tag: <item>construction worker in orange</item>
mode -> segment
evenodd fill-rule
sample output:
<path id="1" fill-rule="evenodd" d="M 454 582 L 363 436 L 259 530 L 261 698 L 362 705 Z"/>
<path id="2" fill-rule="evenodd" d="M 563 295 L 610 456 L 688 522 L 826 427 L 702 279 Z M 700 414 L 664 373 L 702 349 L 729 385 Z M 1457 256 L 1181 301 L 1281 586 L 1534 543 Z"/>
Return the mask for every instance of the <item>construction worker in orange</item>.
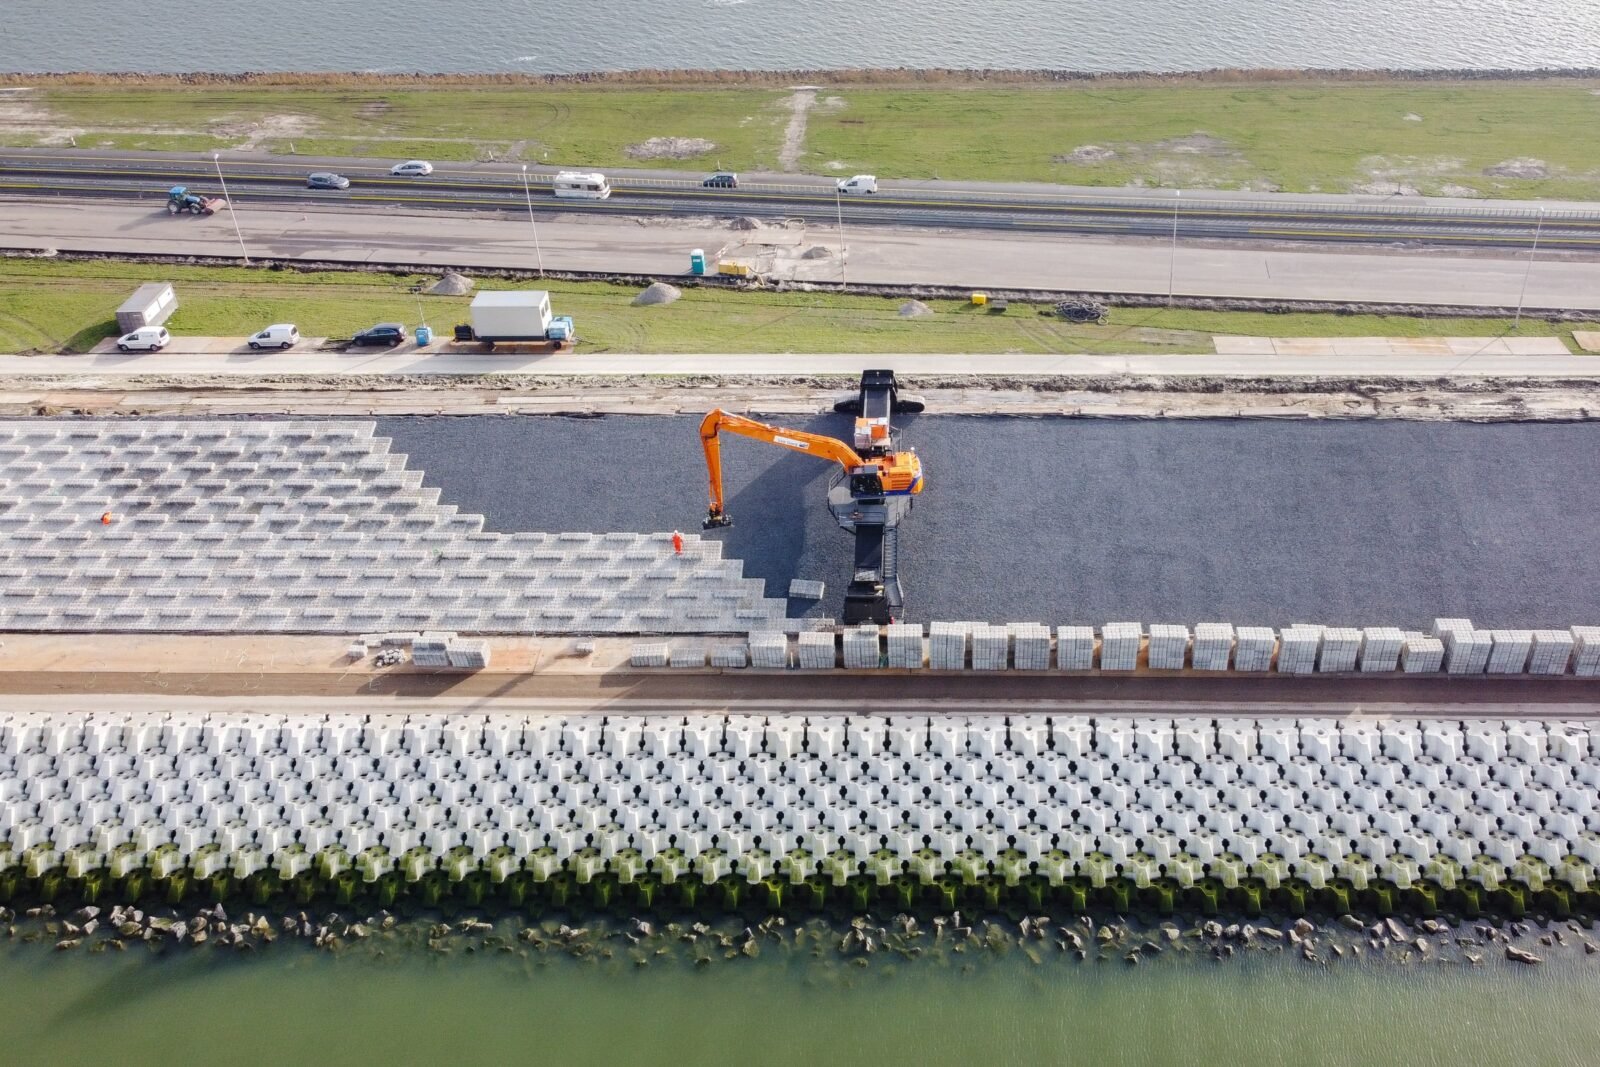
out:
<path id="1" fill-rule="evenodd" d="M 672 543 L 674 551 L 676 555 L 682 555 L 684 547 L 684 539 L 682 533 L 675 530 L 672 536 Z"/>
<path id="2" fill-rule="evenodd" d="M 102 515 L 100 520 L 102 524 L 109 526 L 113 521 L 113 517 L 112 512 L 106 510 Z"/>

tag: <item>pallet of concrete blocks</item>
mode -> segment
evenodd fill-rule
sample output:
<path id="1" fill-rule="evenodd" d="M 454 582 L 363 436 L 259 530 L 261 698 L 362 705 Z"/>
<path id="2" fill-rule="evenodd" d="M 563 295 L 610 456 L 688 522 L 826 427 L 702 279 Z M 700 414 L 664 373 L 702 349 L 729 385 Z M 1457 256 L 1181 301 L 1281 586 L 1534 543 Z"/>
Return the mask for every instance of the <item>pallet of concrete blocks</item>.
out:
<path id="1" fill-rule="evenodd" d="M 1151 669 L 1164 670 L 1183 670 L 1186 664 L 1190 635 L 1187 626 L 1168 624 L 1151 624 L 1149 632 L 1148 665 Z"/>
<path id="2" fill-rule="evenodd" d="M 1573 674 L 1584 677 L 1600 676 L 1600 627 L 1588 626 L 1572 626 L 1570 630 L 1574 643 L 1572 662 Z"/>
<path id="3" fill-rule="evenodd" d="M 1362 638 L 1362 630 L 1345 627 L 1327 627 L 1322 630 L 1318 656 L 1318 671 L 1324 673 L 1346 673 L 1355 671 Z"/>
<path id="4" fill-rule="evenodd" d="M 1359 657 L 1359 671 L 1366 673 L 1392 672 L 1398 669 L 1404 634 L 1396 627 L 1367 627 L 1362 630 Z"/>
<path id="5" fill-rule="evenodd" d="M 1050 628 L 1038 623 L 1014 623 L 1007 626 L 1012 644 L 1013 665 L 1015 670 L 1042 671 L 1049 669 L 1051 644 Z"/>
<path id="6" fill-rule="evenodd" d="M 490 662 L 490 650 L 488 642 L 482 639 L 468 639 L 456 638 L 446 642 L 446 654 L 450 668 L 466 670 L 477 670 L 486 669 Z"/>
<path id="7" fill-rule="evenodd" d="M 788 635 L 782 632 L 772 631 L 753 632 L 748 636 L 752 667 L 762 669 L 785 669 L 789 666 Z"/>
<path id="8" fill-rule="evenodd" d="M 878 669 L 882 663 L 879 628 L 873 624 L 862 624 L 843 631 L 843 658 L 845 669 Z"/>
<path id="9" fill-rule="evenodd" d="M 798 654 L 798 666 L 802 669 L 832 669 L 837 666 L 836 640 L 834 633 L 817 631 L 802 631 L 798 636 L 797 648 Z"/>
<path id="10" fill-rule="evenodd" d="M 1531 630 L 1497 630 L 1488 631 L 1491 642 L 1491 649 L 1486 665 L 1486 672 L 1492 674 L 1521 674 L 1526 670 L 1532 650 L 1533 634 Z"/>
<path id="11" fill-rule="evenodd" d="M 1566 673 L 1572 660 L 1575 643 L 1574 634 L 1570 631 L 1548 630 L 1537 630 L 1532 632 L 1532 647 L 1527 673 L 1541 675 L 1562 675 Z"/>
<path id="12" fill-rule="evenodd" d="M 741 669 L 748 665 L 749 659 L 746 644 L 733 642 L 723 642 L 712 646 L 710 654 L 711 667 L 726 669 L 730 668 Z"/>
<path id="13" fill-rule="evenodd" d="M 1470 620 L 1455 618 L 1439 618 L 1434 620 L 1432 633 L 1444 646 L 1444 670 L 1450 674 L 1479 674 L 1485 671 L 1492 648 L 1492 640 L 1488 632 L 1476 630 Z"/>
<path id="14" fill-rule="evenodd" d="M 979 622 L 972 628 L 972 666 L 974 670 L 1005 670 L 1009 666 L 1010 634 L 1006 627 Z"/>
<path id="15" fill-rule="evenodd" d="M 790 599 L 821 600 L 825 594 L 825 583 L 821 581 L 793 579 L 790 585 L 788 594 Z"/>
<path id="16" fill-rule="evenodd" d="M 1232 656 L 1235 636 L 1233 625 L 1224 623 L 1199 623 L 1194 627 L 1191 660 L 1194 669 L 1208 671 L 1228 671 Z"/>
<path id="17" fill-rule="evenodd" d="M 633 644 L 630 655 L 630 665 L 636 668 L 663 668 L 668 666 L 670 653 L 667 642 L 642 642 Z"/>
<path id="18" fill-rule="evenodd" d="M 448 650 L 449 643 L 455 634 L 436 633 L 430 632 L 421 634 L 412 641 L 412 661 L 414 666 L 421 668 L 447 668 L 451 666 Z"/>
<path id="19" fill-rule="evenodd" d="M 1294 624 L 1280 632 L 1277 671 L 1284 674 L 1306 674 L 1315 672 L 1318 652 L 1322 637 L 1322 627 L 1305 624 Z"/>
<path id="20" fill-rule="evenodd" d="M 1116 622 L 1105 624 L 1101 629 L 1100 669 L 1104 671 L 1132 671 L 1136 669 L 1143 636 L 1142 625 L 1137 622 Z"/>
<path id="21" fill-rule="evenodd" d="M 1277 644 L 1277 632 L 1269 627 L 1240 626 L 1235 632 L 1234 670 L 1246 672 L 1264 672 L 1270 669 Z"/>
<path id="22" fill-rule="evenodd" d="M 938 670 L 962 670 L 966 668 L 968 636 L 971 624 L 958 622 L 932 622 L 929 627 L 929 667 Z"/>
<path id="23" fill-rule="evenodd" d="M 670 647 L 668 659 L 669 664 L 672 668 L 685 669 L 693 669 L 704 668 L 707 662 L 707 652 L 705 647 L 697 643 L 680 643 Z"/>
<path id="24" fill-rule="evenodd" d="M 886 629 L 887 651 L 887 665 L 894 669 L 921 669 L 924 665 L 923 631 L 921 624 L 901 623 L 890 623 Z"/>
<path id="25" fill-rule="evenodd" d="M 1442 669 L 1444 658 L 1444 644 L 1438 638 L 1418 632 L 1406 632 L 1404 636 L 1400 658 L 1401 670 L 1405 673 L 1436 673 Z"/>
<path id="26" fill-rule="evenodd" d="M 1065 671 L 1088 671 L 1094 669 L 1095 637 L 1093 628 L 1088 626 L 1059 626 L 1056 631 L 1056 652 L 1058 669 Z"/>

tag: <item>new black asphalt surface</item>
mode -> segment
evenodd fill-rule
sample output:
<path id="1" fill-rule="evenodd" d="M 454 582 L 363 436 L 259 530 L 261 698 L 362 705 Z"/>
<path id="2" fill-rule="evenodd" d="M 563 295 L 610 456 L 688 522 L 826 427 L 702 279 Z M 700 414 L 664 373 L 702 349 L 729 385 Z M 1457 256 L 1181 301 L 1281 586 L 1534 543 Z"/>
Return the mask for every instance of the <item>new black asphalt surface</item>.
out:
<path id="1" fill-rule="evenodd" d="M 927 415 L 904 419 L 903 444 L 921 452 L 929 481 L 903 531 L 902 572 L 909 619 L 1097 624 L 1111 621 L 1426 626 L 1436 616 L 1466 616 L 1491 629 L 1600 624 L 1600 462 L 1600 431 L 1585 424 L 1219 421 L 1107 421 Z M 380 418 L 377 428 L 462 510 L 483 513 L 493 531 L 698 530 L 708 497 L 695 419 L 615 416 L 593 419 L 500 417 Z M 834 525 L 823 504 L 829 465 L 771 446 L 732 437 L 724 444 L 728 507 L 736 526 L 713 535 L 779 598 L 795 576 L 828 583 L 821 612 L 836 616 L 850 563 L 852 539 Z M 789 421 L 792 427 L 845 436 L 850 420 L 839 416 Z"/>

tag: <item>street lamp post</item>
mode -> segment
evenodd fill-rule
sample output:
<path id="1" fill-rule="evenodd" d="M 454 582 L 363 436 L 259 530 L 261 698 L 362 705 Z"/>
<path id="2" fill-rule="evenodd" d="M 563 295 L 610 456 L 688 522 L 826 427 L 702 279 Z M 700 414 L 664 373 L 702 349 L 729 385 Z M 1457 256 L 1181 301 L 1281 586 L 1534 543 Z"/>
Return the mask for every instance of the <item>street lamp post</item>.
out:
<path id="1" fill-rule="evenodd" d="M 1169 308 L 1173 305 L 1175 290 L 1175 267 L 1176 245 L 1179 222 L 1179 206 L 1181 198 L 1181 190 L 1175 190 L 1171 240 L 1169 258 L 1169 285 L 1168 304 Z"/>
<path id="2" fill-rule="evenodd" d="M 527 164 L 522 164 L 522 173 L 527 209 L 535 247 L 539 276 L 543 277 L 542 251 L 540 247 L 534 213 L 532 206 Z"/>
<path id="3" fill-rule="evenodd" d="M 229 193 L 220 166 L 220 157 L 218 153 L 213 153 L 214 165 L 218 176 L 223 198 L 227 203 L 228 209 L 236 231 L 236 236 L 240 245 L 243 262 L 245 266 L 249 266 L 250 262 L 239 221 L 236 205 Z"/>
<path id="4" fill-rule="evenodd" d="M 847 272 L 846 265 L 847 247 L 844 234 L 842 214 L 842 194 L 836 182 L 836 213 L 840 247 L 841 290 L 847 288 Z"/>
<path id="5" fill-rule="evenodd" d="M 1534 237 L 1530 250 L 1530 254 L 1525 269 L 1512 329 L 1518 329 L 1534 260 L 1542 230 L 1542 223 L 1544 215 L 1544 209 L 1540 207 Z"/>

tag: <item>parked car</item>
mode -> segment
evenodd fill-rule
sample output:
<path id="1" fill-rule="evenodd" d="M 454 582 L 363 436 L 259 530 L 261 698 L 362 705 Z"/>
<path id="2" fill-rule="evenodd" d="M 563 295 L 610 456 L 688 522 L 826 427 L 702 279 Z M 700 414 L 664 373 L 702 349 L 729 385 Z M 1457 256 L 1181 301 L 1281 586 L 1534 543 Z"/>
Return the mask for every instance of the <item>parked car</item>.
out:
<path id="1" fill-rule="evenodd" d="M 853 195 L 872 194 L 877 192 L 877 180 L 875 176 L 869 175 L 857 175 L 847 179 L 841 179 L 836 183 L 839 193 L 847 195 Z"/>
<path id="2" fill-rule="evenodd" d="M 401 323 L 380 323 L 355 335 L 350 343 L 357 346 L 372 345 L 394 346 L 406 341 L 406 329 Z"/>
<path id="3" fill-rule="evenodd" d="M 296 326 L 292 324 L 274 324 L 253 335 L 247 342 L 252 350 L 274 347 L 281 349 L 289 349 L 299 342 L 300 336 Z"/>
<path id="4" fill-rule="evenodd" d="M 717 172 L 706 177 L 702 183 L 702 187 L 731 188 L 738 188 L 738 175 L 731 172 Z"/>
<path id="5" fill-rule="evenodd" d="M 336 173 L 328 172 L 315 172 L 308 175 L 307 184 L 309 189 L 343 190 L 348 189 L 350 185 L 349 179 Z"/>
<path id="6" fill-rule="evenodd" d="M 431 174 L 434 168 L 430 162 L 419 160 L 412 160 L 394 165 L 389 173 L 394 176 L 426 176 Z"/>
<path id="7" fill-rule="evenodd" d="M 139 328 L 118 338 L 117 346 L 120 351 L 127 352 L 136 350 L 151 351 L 161 351 L 170 341 L 170 333 L 165 327 L 156 326 Z"/>

